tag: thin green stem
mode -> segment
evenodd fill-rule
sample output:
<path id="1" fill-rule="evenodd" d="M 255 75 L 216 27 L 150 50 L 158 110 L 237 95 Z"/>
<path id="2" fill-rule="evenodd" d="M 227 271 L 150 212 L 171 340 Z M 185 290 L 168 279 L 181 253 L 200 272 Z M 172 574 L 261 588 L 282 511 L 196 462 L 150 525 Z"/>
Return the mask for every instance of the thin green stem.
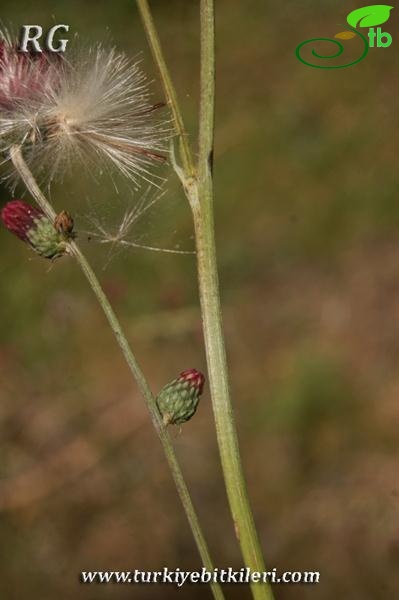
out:
<path id="1" fill-rule="evenodd" d="M 201 558 L 204 566 L 209 571 L 213 571 L 214 567 L 210 555 L 209 550 L 185 481 L 177 459 L 175 451 L 166 427 L 164 426 L 153 395 L 142 371 L 132 351 L 115 313 L 102 288 L 93 270 L 76 242 L 70 241 L 68 245 L 68 250 L 77 260 L 108 321 L 119 346 L 149 410 L 152 422 L 160 440 L 180 498 L 182 503 Z M 26 186 L 38 204 L 48 217 L 53 220 L 56 214 L 52 206 L 42 192 L 24 160 L 20 146 L 14 146 L 11 150 L 11 159 Z M 211 587 L 215 600 L 225 600 L 220 584 L 211 582 Z"/>
<path id="2" fill-rule="evenodd" d="M 238 441 L 230 396 L 227 364 L 223 332 L 216 254 L 213 209 L 213 178 L 212 173 L 213 159 L 215 94 L 215 41 L 214 0 L 201 0 L 201 80 L 198 169 L 198 193 L 199 201 L 198 210 L 194 211 L 200 296 L 210 387 L 219 446 L 227 493 L 238 539 L 245 563 L 252 571 L 266 571 L 261 548 L 250 505 L 240 455 Z M 270 600 L 273 596 L 270 586 L 266 584 L 251 583 L 252 596 L 257 600 Z"/>
<path id="3" fill-rule="evenodd" d="M 166 97 L 173 116 L 176 132 L 179 136 L 180 156 L 185 174 L 188 178 L 194 176 L 194 164 L 188 140 L 188 135 L 184 125 L 182 114 L 177 99 L 177 95 L 164 58 L 158 34 L 154 24 L 148 2 L 147 0 L 136 0 L 142 19 L 144 27 L 153 56 L 155 62 L 158 67 Z"/>

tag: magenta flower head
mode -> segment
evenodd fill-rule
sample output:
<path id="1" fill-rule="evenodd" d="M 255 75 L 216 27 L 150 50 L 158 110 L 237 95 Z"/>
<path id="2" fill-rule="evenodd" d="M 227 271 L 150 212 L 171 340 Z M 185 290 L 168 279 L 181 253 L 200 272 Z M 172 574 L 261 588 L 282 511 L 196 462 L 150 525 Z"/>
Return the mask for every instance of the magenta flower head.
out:
<path id="1" fill-rule="evenodd" d="M 195 414 L 203 388 L 205 382 L 205 378 L 203 374 L 195 369 L 189 369 L 181 373 L 178 378 L 169 383 L 161 390 L 156 399 L 158 408 L 163 418 L 164 425 L 173 424 L 181 424 L 189 420 Z"/>
<path id="2" fill-rule="evenodd" d="M 59 79 L 60 56 L 43 52 L 39 53 L 30 52 L 24 53 L 18 51 L 15 43 L 7 38 L 0 41 L 0 111 L 17 111 L 23 107 L 24 102 L 37 101 L 51 89 L 57 86 Z"/>
<path id="3" fill-rule="evenodd" d="M 21 200 L 12 200 L 5 205 L 1 211 L 0 217 L 6 228 L 20 239 L 30 245 L 36 253 L 46 258 L 53 259 L 63 255 L 66 251 L 66 239 L 62 232 L 58 231 L 54 225 L 40 209 L 32 206 Z"/>

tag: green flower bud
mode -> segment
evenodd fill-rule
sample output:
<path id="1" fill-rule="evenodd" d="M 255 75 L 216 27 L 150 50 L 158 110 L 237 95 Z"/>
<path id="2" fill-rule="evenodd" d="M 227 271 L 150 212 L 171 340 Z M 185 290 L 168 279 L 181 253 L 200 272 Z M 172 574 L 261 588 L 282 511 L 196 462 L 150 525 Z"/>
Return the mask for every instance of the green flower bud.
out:
<path id="1" fill-rule="evenodd" d="M 156 399 L 157 406 L 163 418 L 164 425 L 175 424 L 181 424 L 187 421 L 193 416 L 196 411 L 203 389 L 205 378 L 202 373 L 194 369 L 190 369 L 181 373 L 178 378 L 169 383 L 161 390 Z"/>
<path id="2" fill-rule="evenodd" d="M 1 212 L 1 219 L 8 230 L 25 242 L 29 244 L 40 256 L 51 259 L 58 257 L 64 254 L 66 250 L 66 243 L 64 234 L 57 230 L 41 209 L 31 206 L 25 202 L 20 200 L 12 200 L 5 205 Z"/>

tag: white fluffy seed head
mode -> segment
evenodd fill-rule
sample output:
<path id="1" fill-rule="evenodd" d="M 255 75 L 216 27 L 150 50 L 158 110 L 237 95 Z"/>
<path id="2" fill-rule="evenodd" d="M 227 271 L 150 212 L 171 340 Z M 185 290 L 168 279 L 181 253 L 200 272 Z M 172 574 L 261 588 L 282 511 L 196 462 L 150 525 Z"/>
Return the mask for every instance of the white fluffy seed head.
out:
<path id="1" fill-rule="evenodd" d="M 12 145 L 21 143 L 26 162 L 37 176 L 46 176 L 50 180 L 64 173 L 74 162 L 96 171 L 115 168 L 130 178 L 138 186 L 140 179 L 152 180 L 150 169 L 153 163 L 162 163 L 164 159 L 165 143 L 170 133 L 166 122 L 159 119 L 158 106 L 152 104 L 147 82 L 138 64 L 114 49 L 108 50 L 100 46 L 86 50 L 76 51 L 74 56 L 68 60 L 58 55 L 28 55 L 18 53 L 11 41 L 4 38 L 0 43 L 0 150 L 6 159 Z"/>

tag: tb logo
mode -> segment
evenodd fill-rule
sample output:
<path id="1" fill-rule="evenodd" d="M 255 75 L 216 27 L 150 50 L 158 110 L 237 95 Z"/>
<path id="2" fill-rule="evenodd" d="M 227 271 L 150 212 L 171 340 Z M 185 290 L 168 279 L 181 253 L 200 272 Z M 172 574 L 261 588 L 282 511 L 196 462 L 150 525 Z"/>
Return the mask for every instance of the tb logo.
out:
<path id="1" fill-rule="evenodd" d="M 377 42 L 376 46 L 379 48 L 384 48 L 389 47 L 392 43 L 392 36 L 388 33 L 381 31 L 381 27 L 377 27 L 377 33 L 374 28 L 370 28 L 368 35 L 369 41 L 369 45 L 372 49 L 375 45 L 375 38 L 377 38 Z"/>
<path id="2" fill-rule="evenodd" d="M 356 9 L 347 15 L 347 21 L 348 25 L 345 25 L 345 30 L 335 34 L 334 39 L 322 37 L 314 38 L 304 41 L 297 46 L 295 53 L 299 61 L 308 66 L 320 69 L 339 69 L 349 67 L 355 65 L 364 59 L 367 55 L 370 48 L 388 48 L 392 43 L 392 36 L 388 33 L 382 31 L 381 27 L 377 27 L 388 21 L 393 7 L 389 5 L 382 5 L 372 5 Z M 344 53 L 345 47 L 341 40 L 346 41 L 357 38 L 357 47 L 361 53 L 358 58 L 351 58 L 348 62 L 335 64 L 331 59 L 337 59 Z M 307 57 L 303 51 L 307 46 L 309 50 L 316 42 L 323 42 L 326 48 L 326 41 L 335 52 L 321 54 L 313 47 Z M 363 28 L 368 28 L 368 32 L 361 33 Z M 315 57 L 318 61 L 314 61 Z"/>

